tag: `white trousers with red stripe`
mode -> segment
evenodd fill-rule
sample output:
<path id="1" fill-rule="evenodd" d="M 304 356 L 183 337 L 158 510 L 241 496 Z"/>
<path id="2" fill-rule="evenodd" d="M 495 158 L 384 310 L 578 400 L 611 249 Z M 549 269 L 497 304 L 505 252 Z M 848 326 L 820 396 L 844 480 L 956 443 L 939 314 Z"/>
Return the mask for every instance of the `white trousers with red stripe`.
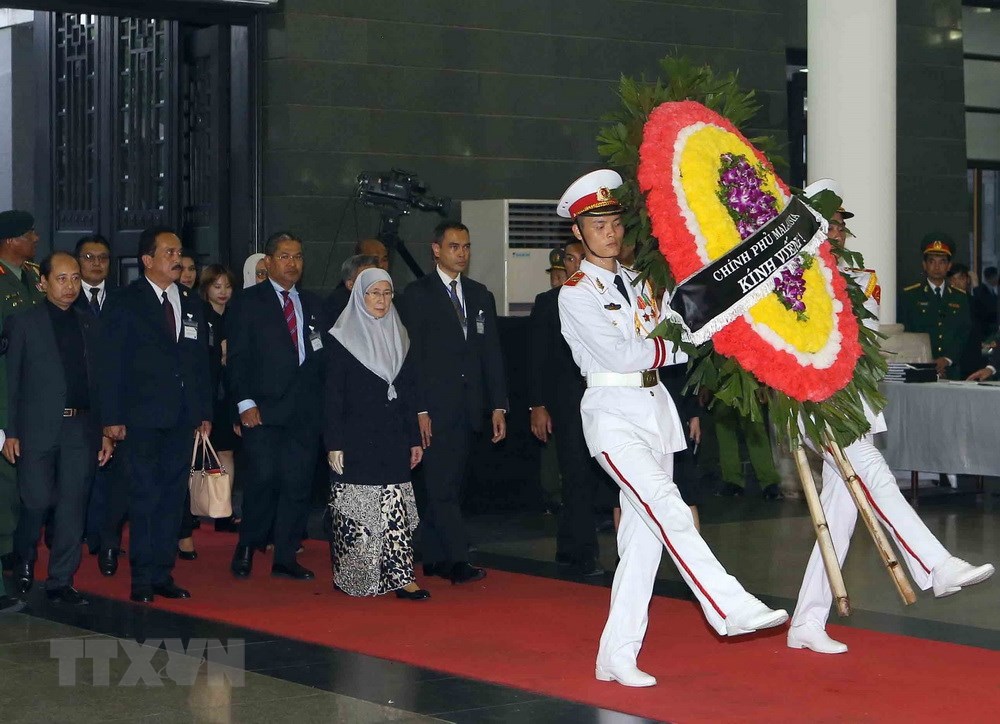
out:
<path id="1" fill-rule="evenodd" d="M 658 453 L 643 445 L 629 444 L 603 452 L 595 458 L 620 488 L 621 517 L 617 538 L 620 561 L 614 576 L 609 615 L 601 639 L 597 662 L 601 666 L 635 665 L 648 623 L 648 609 L 655 579 L 664 547 L 698 600 L 709 623 L 720 634 L 726 634 L 725 620 L 727 615 L 756 602 L 735 578 L 727 573 L 696 529 L 689 507 L 684 503 L 672 478 L 673 453 Z"/>
<path id="2" fill-rule="evenodd" d="M 882 523 L 888 538 L 893 540 L 916 585 L 924 591 L 931 586 L 931 571 L 949 557 L 949 553 L 926 526 L 903 496 L 891 471 L 869 435 L 847 446 L 844 450 L 862 484 L 872 508 Z M 820 498 L 839 563 L 843 565 L 858 516 L 857 509 L 831 454 L 827 452 L 824 456 L 823 473 L 823 489 Z M 825 627 L 831 608 L 833 597 L 817 543 L 813 549 L 807 565 L 791 625 L 813 624 Z"/>

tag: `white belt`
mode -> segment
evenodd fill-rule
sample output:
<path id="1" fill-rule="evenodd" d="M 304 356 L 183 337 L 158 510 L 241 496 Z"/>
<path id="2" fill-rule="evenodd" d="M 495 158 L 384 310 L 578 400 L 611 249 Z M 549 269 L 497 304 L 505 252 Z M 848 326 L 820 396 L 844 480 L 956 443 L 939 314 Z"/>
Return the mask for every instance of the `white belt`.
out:
<path id="1" fill-rule="evenodd" d="M 655 387 L 659 381 L 657 371 L 652 369 L 639 372 L 625 373 L 599 372 L 585 374 L 587 387 L 633 387 L 642 388 Z"/>

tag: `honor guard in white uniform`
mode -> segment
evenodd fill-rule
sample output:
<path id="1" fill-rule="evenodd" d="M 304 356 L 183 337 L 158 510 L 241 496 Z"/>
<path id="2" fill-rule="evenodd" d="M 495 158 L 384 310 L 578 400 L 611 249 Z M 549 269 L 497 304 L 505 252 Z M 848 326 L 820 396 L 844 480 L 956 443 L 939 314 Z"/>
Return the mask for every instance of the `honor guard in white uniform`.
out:
<path id="1" fill-rule="evenodd" d="M 557 206 L 558 215 L 573 219 L 573 234 L 584 243 L 585 257 L 580 270 L 564 284 L 558 298 L 562 332 L 587 383 L 581 406 L 583 428 L 589 452 L 619 487 L 622 515 L 617 537 L 620 560 L 614 578 L 609 616 L 600 642 L 596 663 L 596 679 L 638 687 L 655 685 L 655 678 L 637 668 L 636 662 L 647 626 L 649 602 L 664 546 L 696 597 L 712 627 L 720 634 L 736 635 L 782 624 L 788 619 L 785 610 L 773 611 L 745 590 L 735 578 L 728 574 L 696 530 L 691 513 L 672 478 L 673 453 L 685 447 L 684 433 L 673 400 L 658 379 L 657 368 L 686 360 L 673 354 L 665 341 L 648 335 L 663 318 L 662 307 L 647 283 L 636 287 L 636 272 L 617 263 L 624 232 L 619 205 L 610 192 L 623 182 L 616 172 L 602 169 L 581 177 L 568 188 Z"/>
<path id="2" fill-rule="evenodd" d="M 844 449 L 876 514 L 893 539 L 915 582 L 923 590 L 933 587 L 934 596 L 943 597 L 956 593 L 963 587 L 984 581 L 994 573 L 994 566 L 987 564 L 976 567 L 951 555 L 930 531 L 902 495 L 895 478 L 873 442 L 873 435 L 887 430 L 883 413 L 874 414 L 866 403 L 865 410 L 870 427 L 867 434 Z M 788 647 L 830 654 L 847 652 L 847 645 L 829 637 L 825 630 L 833 599 L 819 548 L 816 543 L 807 565 L 787 639 Z M 832 455 L 826 451 L 823 456 L 823 490 L 820 498 L 839 563 L 843 566 L 857 518 L 857 509 Z M 840 269 L 858 283 L 866 294 L 865 308 L 876 316 L 865 321 L 865 325 L 877 331 L 880 292 L 875 272 L 870 270 Z M 829 237 L 832 244 L 842 246 L 846 241 L 845 220 L 854 216 L 842 208 L 831 219 Z M 821 179 L 803 189 L 807 199 L 827 189 L 844 198 L 838 185 L 831 179 Z"/>

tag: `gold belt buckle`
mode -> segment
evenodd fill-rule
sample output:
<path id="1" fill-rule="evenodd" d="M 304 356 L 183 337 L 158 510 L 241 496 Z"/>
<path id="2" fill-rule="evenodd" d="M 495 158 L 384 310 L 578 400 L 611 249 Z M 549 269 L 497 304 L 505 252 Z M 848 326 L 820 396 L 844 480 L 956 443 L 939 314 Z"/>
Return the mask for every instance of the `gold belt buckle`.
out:
<path id="1" fill-rule="evenodd" d="M 656 386 L 658 382 L 656 370 L 644 370 L 642 373 L 642 387 L 647 388 Z"/>

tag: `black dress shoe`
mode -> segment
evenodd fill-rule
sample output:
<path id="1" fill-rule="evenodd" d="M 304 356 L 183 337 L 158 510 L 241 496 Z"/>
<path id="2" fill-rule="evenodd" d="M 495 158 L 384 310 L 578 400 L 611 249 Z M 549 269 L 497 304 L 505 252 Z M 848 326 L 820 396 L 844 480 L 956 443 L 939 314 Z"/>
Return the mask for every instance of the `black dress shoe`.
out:
<path id="1" fill-rule="evenodd" d="M 217 519 L 214 522 L 214 527 L 216 532 L 222 532 L 235 533 L 239 532 L 239 523 L 235 521 L 231 516 L 227 518 Z"/>
<path id="2" fill-rule="evenodd" d="M 742 497 L 744 494 L 744 489 L 741 487 L 732 483 L 727 482 L 723 486 L 719 493 L 720 495 L 728 497 Z"/>
<path id="3" fill-rule="evenodd" d="M 397 598 L 408 600 L 425 600 L 430 598 L 431 594 L 426 589 L 418 589 L 414 591 L 407 591 L 403 589 L 397 589 L 395 592 Z"/>
<path id="4" fill-rule="evenodd" d="M 770 501 L 784 500 L 784 496 L 778 484 L 773 484 L 766 487 L 762 492 L 763 498 Z"/>
<path id="5" fill-rule="evenodd" d="M 314 573 L 296 562 L 289 565 L 276 563 L 272 565 L 271 576 L 286 577 L 298 580 L 312 580 L 314 577 Z"/>
<path id="6" fill-rule="evenodd" d="M 461 584 L 480 580 L 486 577 L 486 572 L 484 569 L 471 566 L 467 561 L 453 564 L 450 574 L 450 579 L 453 584 Z"/>
<path id="7" fill-rule="evenodd" d="M 606 571 L 594 560 L 579 563 L 575 563 L 569 566 L 568 572 L 572 575 L 582 577 L 594 577 L 604 575 Z"/>
<path id="8" fill-rule="evenodd" d="M 139 603 L 152 603 L 154 600 L 154 594 L 151 587 L 144 587 L 142 588 L 132 589 L 130 595 L 130 600 Z"/>
<path id="9" fill-rule="evenodd" d="M 30 590 L 34 581 L 34 564 L 30 562 L 20 560 L 15 563 L 13 574 L 14 583 L 16 592 L 20 595 L 26 595 Z"/>
<path id="10" fill-rule="evenodd" d="M 163 598 L 174 599 L 186 599 L 192 597 L 189 591 L 178 586 L 173 581 L 163 584 L 154 584 L 152 587 L 152 593 Z"/>
<path id="11" fill-rule="evenodd" d="M 98 568 L 102 575 L 107 577 L 114 576 L 118 568 L 118 559 L 119 551 L 118 547 L 112 548 L 107 547 L 100 550 L 98 557 Z"/>
<path id="12" fill-rule="evenodd" d="M 81 606 L 89 604 L 89 600 L 80 594 L 76 589 L 71 586 L 66 586 L 53 589 L 48 589 L 46 593 L 49 600 L 56 603 L 73 606 Z"/>
<path id="13" fill-rule="evenodd" d="M 197 559 L 198 557 L 197 551 L 185 551 L 178 549 L 177 553 L 177 557 L 183 560 L 192 561 Z"/>
<path id="14" fill-rule="evenodd" d="M 0 614 L 15 613 L 23 609 L 26 604 L 23 600 L 5 594 L 0 596 Z"/>
<path id="15" fill-rule="evenodd" d="M 238 545 L 235 550 L 231 564 L 231 572 L 238 578 L 246 578 L 250 576 L 252 569 L 254 548 L 249 546 Z"/>

